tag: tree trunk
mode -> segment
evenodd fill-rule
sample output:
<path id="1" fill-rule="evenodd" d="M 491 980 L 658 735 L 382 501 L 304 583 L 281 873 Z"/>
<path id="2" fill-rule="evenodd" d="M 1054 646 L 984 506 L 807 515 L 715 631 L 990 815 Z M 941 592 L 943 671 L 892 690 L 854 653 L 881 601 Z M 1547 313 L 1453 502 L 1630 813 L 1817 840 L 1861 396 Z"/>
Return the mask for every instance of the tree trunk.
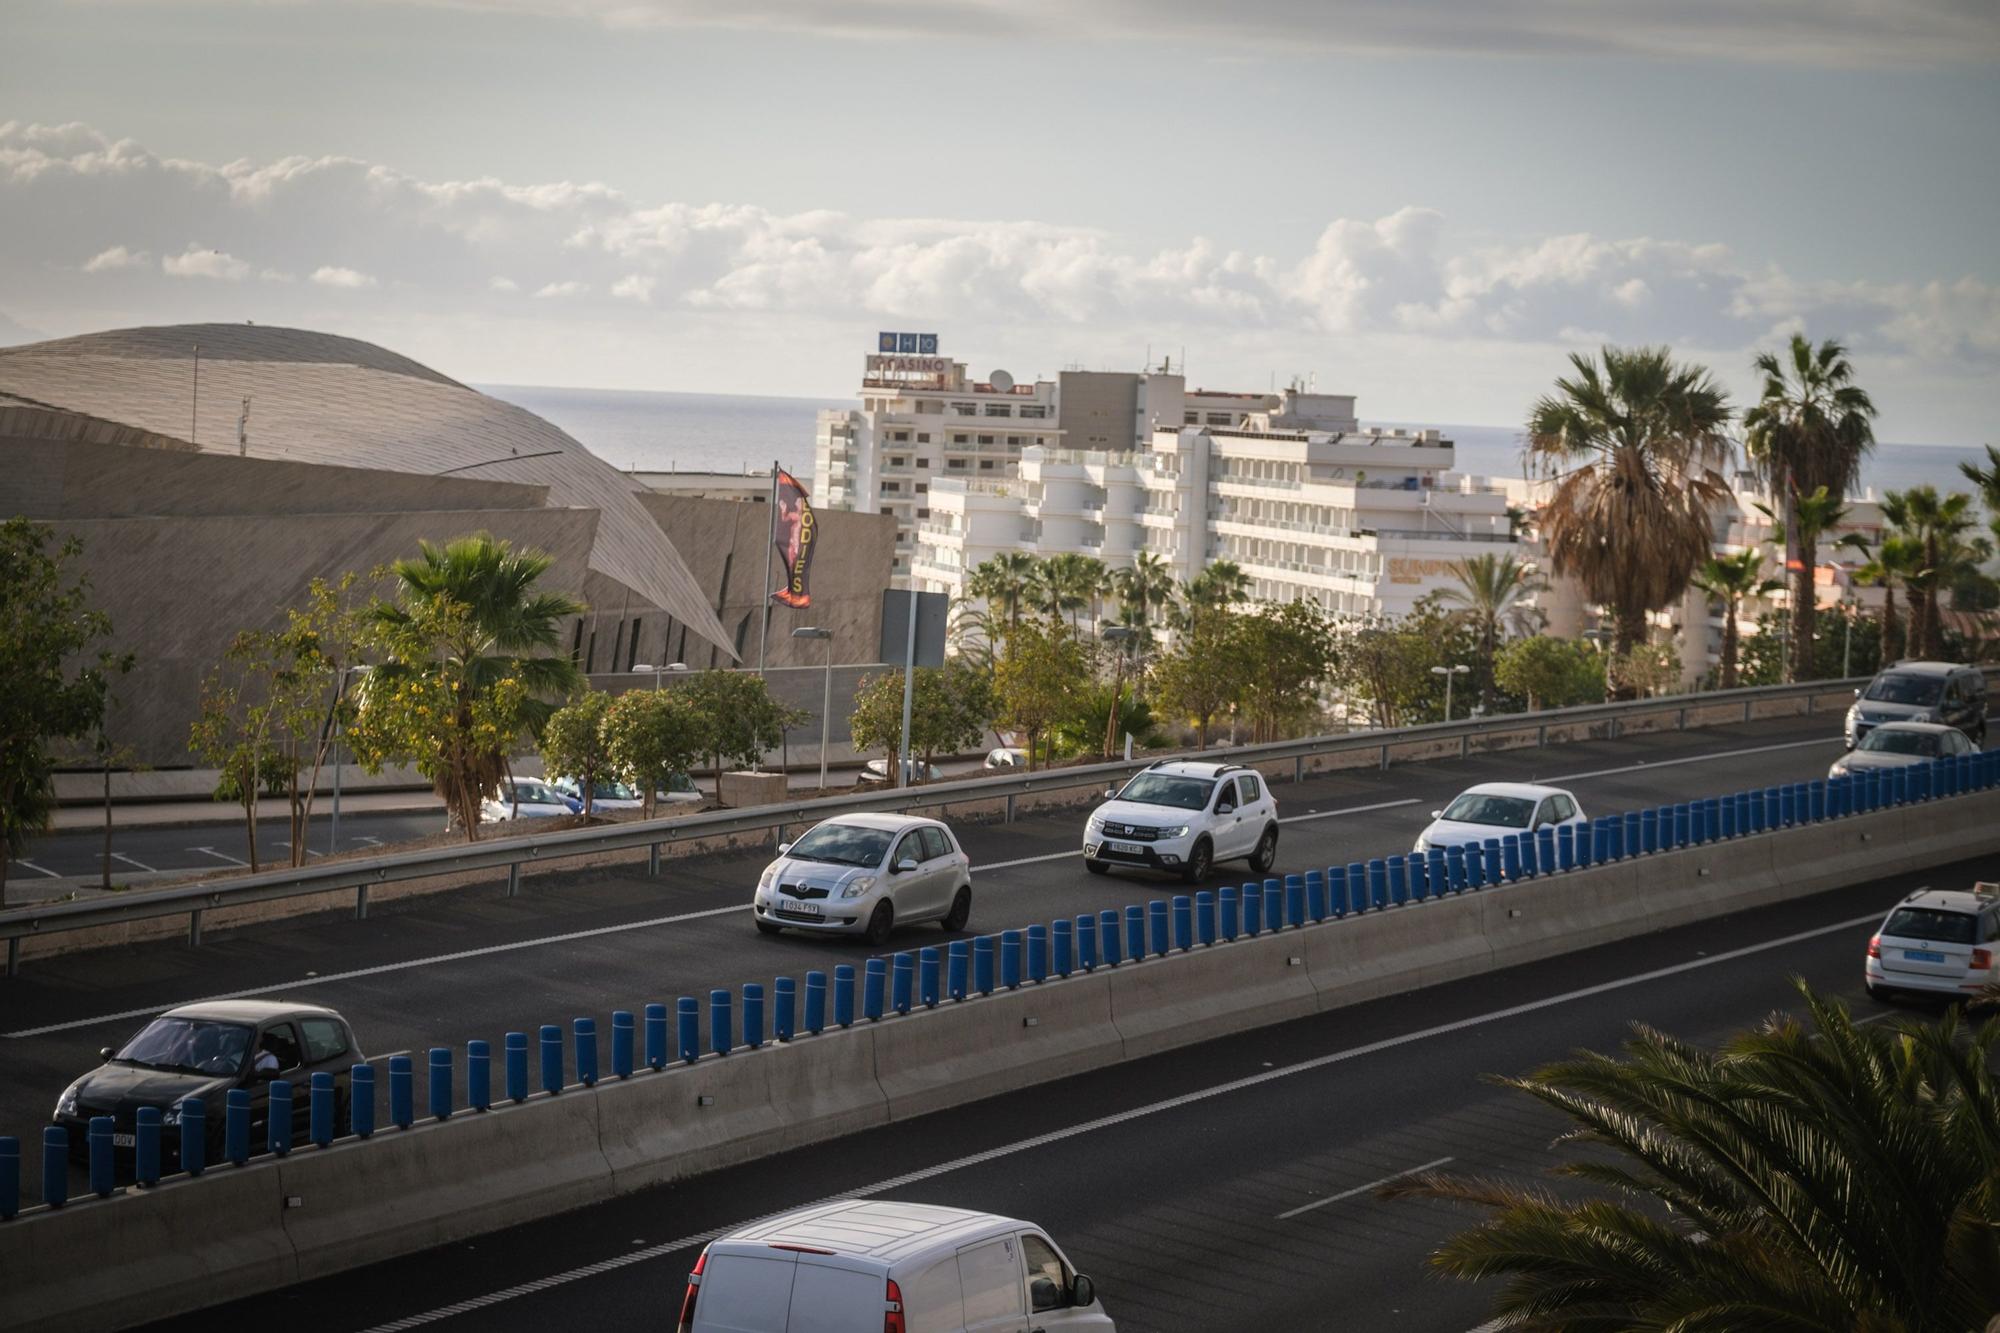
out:
<path id="1" fill-rule="evenodd" d="M 1623 658 L 1647 641 L 1646 615 L 1643 610 L 1633 611 L 1620 607 L 1615 610 L 1613 649 L 1614 658 Z M 1637 697 L 1637 689 L 1627 680 L 1612 680 L 1607 677 L 1608 697 L 1613 700 L 1629 700 Z"/>
<path id="2" fill-rule="evenodd" d="M 1792 584 L 1791 624 L 1792 629 L 1791 680 L 1806 681 L 1816 678 L 1816 655 L 1814 651 L 1814 631 L 1817 610 L 1814 578 L 1816 558 L 1816 542 L 1808 539 L 1801 532 L 1798 547 L 1800 569 L 1787 571 Z"/>
<path id="3" fill-rule="evenodd" d="M 256 810 L 257 792 L 253 778 L 243 784 L 243 805 L 246 823 L 246 830 L 250 868 L 254 875 L 259 869 L 259 859 L 255 835 L 257 824 Z"/>
<path id="4" fill-rule="evenodd" d="M 1725 623 L 1723 629 L 1722 652 L 1722 689 L 1734 689 L 1738 682 L 1737 664 L 1738 648 L 1737 605 L 1733 601 L 1725 603 Z"/>
<path id="5" fill-rule="evenodd" d="M 1906 590 L 1906 598 L 1909 608 L 1909 612 L 1903 647 L 1904 655 L 1918 656 L 1922 655 L 1930 609 L 1930 596 L 1927 591 L 1912 587 Z"/>
<path id="6" fill-rule="evenodd" d="M 1209 735 L 1209 717 L 1205 714 L 1197 718 L 1197 749 L 1206 751 Z"/>

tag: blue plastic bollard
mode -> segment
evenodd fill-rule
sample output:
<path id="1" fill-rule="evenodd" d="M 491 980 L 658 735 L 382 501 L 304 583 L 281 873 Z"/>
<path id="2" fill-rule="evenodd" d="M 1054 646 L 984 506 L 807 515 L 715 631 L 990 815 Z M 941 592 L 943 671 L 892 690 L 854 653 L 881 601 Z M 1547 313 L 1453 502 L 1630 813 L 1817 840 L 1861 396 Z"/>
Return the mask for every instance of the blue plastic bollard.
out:
<path id="1" fill-rule="evenodd" d="M 1055 976 L 1068 978 L 1075 969 L 1075 922 L 1068 918 L 1061 918 L 1052 923 L 1050 930 L 1053 956 L 1052 966 Z"/>
<path id="2" fill-rule="evenodd" d="M 546 1093 L 559 1093 L 564 1087 L 563 1056 L 563 1035 L 559 1025 L 540 1025 L 538 1032 L 539 1044 L 539 1066 L 541 1087 Z"/>
<path id="3" fill-rule="evenodd" d="M 490 1044 L 484 1040 L 474 1039 L 467 1042 L 467 1105 L 472 1111 L 483 1112 L 491 1108 L 491 1059 Z"/>
<path id="4" fill-rule="evenodd" d="M 44 1204 L 51 1208 L 62 1208 L 68 1200 L 68 1157 L 67 1132 L 62 1126 L 45 1126 L 43 1131 L 42 1180 L 42 1196 Z M 244 1092 L 247 1110 L 248 1093 Z"/>
<path id="5" fill-rule="evenodd" d="M 1425 852 L 1425 876 L 1429 897 L 1443 898 L 1452 887 L 1445 850 L 1434 847 Z"/>
<path id="6" fill-rule="evenodd" d="M 870 1021 L 880 1021 L 886 1007 L 888 972 L 888 961 L 876 956 L 865 961 L 863 972 L 862 1015 Z"/>
<path id="7" fill-rule="evenodd" d="M 1430 898 L 1435 890 L 1430 879 L 1427 854 L 1413 852 L 1406 857 L 1410 901 L 1421 903 Z"/>
<path id="8" fill-rule="evenodd" d="M 1502 864 L 1505 877 L 1510 882 L 1520 880 L 1523 876 L 1519 834 L 1508 834 L 1501 839 Z"/>
<path id="9" fill-rule="evenodd" d="M 1121 940 L 1120 913 L 1114 909 L 1101 909 L 1097 914 L 1097 926 L 1096 943 L 1100 962 L 1104 965 L 1115 968 L 1122 963 L 1124 956 Z"/>
<path id="10" fill-rule="evenodd" d="M 726 988 L 715 988 L 710 991 L 708 1011 L 709 1015 L 709 1049 L 717 1055 L 725 1056 L 731 1052 L 735 1044 L 734 1003 L 733 992 Z"/>
<path id="11" fill-rule="evenodd" d="M 1565 823 L 1556 830 L 1556 867 L 1565 873 L 1576 867 L 1576 843 L 1577 827 Z"/>
<path id="12" fill-rule="evenodd" d="M 1391 904 L 1397 906 L 1407 905 L 1409 900 L 1408 859 L 1405 855 L 1399 853 L 1386 858 L 1385 870 Z"/>
<path id="13" fill-rule="evenodd" d="M 225 1096 L 225 1113 L 224 1157 L 230 1164 L 241 1167 L 248 1160 L 250 1153 L 250 1131 L 252 1104 L 251 1093 L 246 1089 L 232 1089 Z"/>
<path id="14" fill-rule="evenodd" d="M 376 1069 L 370 1064 L 355 1064 L 350 1067 L 349 1098 L 349 1130 L 355 1137 L 364 1140 L 372 1136 L 376 1122 Z M 183 1147 L 184 1167 L 186 1150 L 186 1110 L 183 1114 L 184 1143 Z"/>
<path id="15" fill-rule="evenodd" d="M 1203 890 L 1194 895 L 1195 940 L 1204 947 L 1212 946 L 1217 938 L 1216 899 L 1214 892 Z"/>
<path id="16" fill-rule="evenodd" d="M 1149 956 L 1162 956 L 1170 950 L 1169 927 L 1169 904 L 1164 900 L 1150 900 L 1145 907 L 1149 943 L 1145 953 Z"/>
<path id="17" fill-rule="evenodd" d="M 1193 906 L 1191 898 L 1186 895 L 1175 895 L 1171 901 L 1172 946 L 1177 952 L 1191 951 L 1194 943 L 1193 920 Z"/>
<path id="18" fill-rule="evenodd" d="M 1559 869 L 1558 851 L 1556 843 L 1556 829 L 1552 826 L 1544 826 L 1535 832 L 1537 873 L 1544 875 L 1555 873 Z M 1570 825 L 1562 825 L 1563 831 L 1571 831 Z"/>
<path id="19" fill-rule="evenodd" d="M 1705 798 L 1702 804 L 1704 829 L 1707 842 L 1713 842 L 1720 839 L 1722 799 L 1718 798 Z"/>
<path id="20" fill-rule="evenodd" d="M 742 989 L 742 1039 L 745 1046 L 753 1050 L 761 1048 L 765 1040 L 765 991 L 762 983 L 745 983 Z"/>
<path id="21" fill-rule="evenodd" d="M 1021 932 L 1017 929 L 1008 929 L 1001 932 L 999 949 L 1000 955 L 1000 985 L 1007 990 L 1017 990 L 1023 979 L 1023 941 Z"/>
<path id="22" fill-rule="evenodd" d="M 506 1097 L 511 1101 L 517 1103 L 524 1101 L 528 1094 L 527 1058 L 528 1052 L 528 1038 L 526 1032 L 506 1032 L 504 1039 L 503 1054 L 505 1069 L 504 1077 Z"/>
<path id="23" fill-rule="evenodd" d="M 1778 789 L 1779 799 L 1779 826 L 1791 826 L 1799 820 L 1794 784 L 1786 784 Z"/>
<path id="24" fill-rule="evenodd" d="M 193 1178 L 200 1176 L 207 1167 L 206 1105 L 198 1098 L 188 1097 L 180 1102 L 180 1141 L 179 1168 Z M 370 1112 L 372 1117 L 372 1083 Z"/>
<path id="25" fill-rule="evenodd" d="M 892 989 L 891 1008 L 899 1015 L 908 1014 L 913 1006 L 916 959 L 915 954 L 905 951 L 895 955 L 892 960 Z"/>
<path id="26" fill-rule="evenodd" d="M 1624 814 L 1622 829 L 1623 855 L 1628 859 L 1637 857 L 1643 854 L 1646 846 L 1643 836 L 1644 821 L 1642 811 L 1629 811 Z"/>
<path id="27" fill-rule="evenodd" d="M 1303 875 L 1289 874 L 1282 878 L 1286 904 L 1286 919 L 1293 928 L 1302 927 L 1307 921 L 1306 911 L 1307 903 Z"/>
<path id="28" fill-rule="evenodd" d="M 0 1221 L 10 1220 L 19 1214 L 20 1202 L 20 1146 L 18 1138 L 11 1136 L 0 1136 Z"/>
<path id="29" fill-rule="evenodd" d="M 1496 886 L 1504 881 L 1504 863 L 1503 844 L 1497 837 L 1484 840 L 1483 849 L 1486 879 L 1489 886 Z"/>
<path id="30" fill-rule="evenodd" d="M 1446 881 L 1452 893 L 1456 894 L 1464 892 L 1468 887 L 1468 866 L 1463 846 L 1454 845 L 1443 849 L 1446 872 Z"/>
<path id="31" fill-rule="evenodd" d="M 292 1148 L 294 1116 L 294 1103 L 292 1085 L 288 1080 L 276 1079 L 268 1083 L 267 1118 L 267 1149 L 275 1156 L 286 1156 Z"/>
<path id="32" fill-rule="evenodd" d="M 1722 797 L 1718 803 L 1718 821 L 1715 826 L 1715 836 L 1723 841 L 1738 837 L 1738 801 L 1734 796 Z"/>
<path id="33" fill-rule="evenodd" d="M 449 1048 L 429 1048 L 427 1061 L 428 1114 L 439 1122 L 450 1118 L 453 1100 L 451 1054 Z"/>
<path id="34" fill-rule="evenodd" d="M 112 1137 L 115 1131 L 115 1120 L 109 1116 L 97 1116 L 89 1119 L 87 1131 L 88 1167 L 89 1190 L 101 1197 L 109 1197 L 115 1188 L 115 1164 Z"/>
<path id="35" fill-rule="evenodd" d="M 967 996 L 969 988 L 971 940 L 962 938 L 949 941 L 947 955 L 947 994 L 953 1002 L 963 1001 Z"/>
<path id="36" fill-rule="evenodd" d="M 578 1082 L 587 1087 L 594 1086 L 598 1076 L 598 1043 L 594 1019 L 580 1017 L 573 1020 L 573 1030 L 575 1049 L 575 1067 Z"/>
<path id="37" fill-rule="evenodd" d="M 1640 813 L 1641 848 L 1644 853 L 1649 855 L 1657 852 L 1660 846 L 1659 835 L 1659 809 L 1650 806 Z"/>
<path id="38" fill-rule="evenodd" d="M 1078 915 L 1075 922 L 1076 930 L 1077 966 L 1088 972 L 1092 972 L 1107 952 L 1116 952 L 1116 937 L 1115 920 L 1108 928 L 1095 913 L 1086 912 Z"/>
<path id="39" fill-rule="evenodd" d="M 327 1071 L 316 1071 L 310 1075 L 308 1094 L 308 1140 L 319 1148 L 329 1147 L 335 1135 L 335 1089 L 333 1073 Z M 154 1149 L 157 1155 L 157 1138 Z"/>
<path id="40" fill-rule="evenodd" d="M 1370 910 L 1383 910 L 1388 904 L 1388 875 L 1386 858 L 1372 858 L 1366 864 L 1365 870 L 1367 889 L 1367 902 Z"/>
<path id="41" fill-rule="evenodd" d="M 1823 822 L 1828 816 L 1826 797 L 1826 782 L 1822 779 L 1815 779 L 1808 783 L 1808 817 L 1814 822 Z"/>
<path id="42" fill-rule="evenodd" d="M 1689 803 L 1675 803 L 1672 809 L 1672 846 L 1676 849 L 1685 848 L 1692 843 L 1692 811 Z"/>
<path id="43" fill-rule="evenodd" d="M 833 983 L 833 999 L 834 1021 L 840 1028 L 851 1028 L 855 1019 L 855 968 L 850 964 L 840 964 L 835 967 Z"/>
<path id="44" fill-rule="evenodd" d="M 1042 925 L 1030 925 L 1025 931 L 1025 968 L 1027 981 L 1038 985 L 1046 980 L 1048 972 L 1049 927 Z"/>
<path id="45" fill-rule="evenodd" d="M 972 951 L 973 985 L 980 995 L 990 995 L 995 986 L 996 974 L 996 941 L 990 934 L 974 937 Z"/>
<path id="46" fill-rule="evenodd" d="M 157 1184 L 161 1176 L 161 1143 L 162 1121 L 160 1108 L 153 1106 L 140 1106 L 135 1113 L 134 1156 L 134 1178 L 137 1185 L 147 1187 Z M 330 1094 L 331 1075 L 314 1075 L 315 1080 L 324 1077 L 328 1079 L 329 1095 L 328 1121 L 331 1120 Z M 4 1183 L 0 1183 L 0 1196 L 6 1193 Z M 0 1210 L 5 1210 L 4 1200 L 0 1200 Z"/>
<path id="47" fill-rule="evenodd" d="M 629 1079 L 634 1071 L 634 1053 L 635 1023 L 634 1016 L 630 1011 L 616 1010 L 611 1017 L 612 1029 L 612 1071 L 615 1078 Z"/>
<path id="48" fill-rule="evenodd" d="M 1262 882 L 1263 912 L 1266 929 L 1275 932 L 1282 930 L 1289 924 L 1297 924 L 1289 922 L 1286 914 L 1283 881 L 1277 878 L 1267 878 Z"/>
<path id="49" fill-rule="evenodd" d="M 1260 934 L 1262 926 L 1262 888 L 1256 883 L 1247 883 L 1242 887 L 1240 905 L 1242 921 L 1242 932 L 1244 936 L 1253 938 Z"/>
<path id="50" fill-rule="evenodd" d="M 695 1063 L 700 1055 L 699 1016 L 699 1003 L 695 997 L 681 996 L 676 1000 L 676 1019 L 678 1054 L 681 1061 L 687 1064 Z"/>
<path id="51" fill-rule="evenodd" d="M 1306 897 L 1305 902 L 1307 919 L 1315 923 L 1323 921 L 1330 915 L 1326 890 L 1326 873 L 1322 870 L 1315 869 L 1306 871 L 1304 876 Z"/>
<path id="52" fill-rule="evenodd" d="M 667 1011 L 664 1003 L 647 1003 L 644 1009 L 644 1054 L 647 1067 L 656 1071 L 663 1068 L 667 1059 Z"/>
<path id="53" fill-rule="evenodd" d="M 809 1035 L 818 1036 L 824 1031 L 827 1004 L 828 978 L 823 971 L 809 970 L 806 975 L 804 993 L 804 1029 Z"/>
<path id="54" fill-rule="evenodd" d="M 1341 865 L 1328 866 L 1326 873 L 1326 895 L 1328 912 L 1336 919 L 1345 917 L 1347 913 L 1348 879 L 1346 866 Z"/>
<path id="55" fill-rule="evenodd" d="M 773 984 L 773 1033 L 778 1042 L 790 1042 L 795 1038 L 797 1007 L 797 982 L 791 977 L 777 977 Z"/>
<path id="56" fill-rule="evenodd" d="M 390 1122 L 400 1129 L 408 1130 L 414 1121 L 413 1060 L 407 1055 L 391 1056 L 389 1063 L 389 1090 Z"/>
<path id="57" fill-rule="evenodd" d="M 919 953 L 919 1000 L 927 1008 L 935 1008 L 941 1000 L 941 979 L 942 955 L 936 946 L 924 946 Z"/>

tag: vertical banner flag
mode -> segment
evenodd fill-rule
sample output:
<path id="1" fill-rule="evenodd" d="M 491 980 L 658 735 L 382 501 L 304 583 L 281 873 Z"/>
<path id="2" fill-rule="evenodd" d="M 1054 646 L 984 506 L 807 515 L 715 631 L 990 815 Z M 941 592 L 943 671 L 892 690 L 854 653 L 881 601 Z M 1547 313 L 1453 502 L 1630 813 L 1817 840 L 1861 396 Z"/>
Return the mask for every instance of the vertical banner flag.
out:
<path id="1" fill-rule="evenodd" d="M 816 535 L 816 519 L 805 488 L 787 472 L 781 469 L 777 472 L 775 527 L 775 549 L 784 565 L 785 585 L 772 594 L 775 601 L 796 608 L 810 607 L 809 574 Z"/>

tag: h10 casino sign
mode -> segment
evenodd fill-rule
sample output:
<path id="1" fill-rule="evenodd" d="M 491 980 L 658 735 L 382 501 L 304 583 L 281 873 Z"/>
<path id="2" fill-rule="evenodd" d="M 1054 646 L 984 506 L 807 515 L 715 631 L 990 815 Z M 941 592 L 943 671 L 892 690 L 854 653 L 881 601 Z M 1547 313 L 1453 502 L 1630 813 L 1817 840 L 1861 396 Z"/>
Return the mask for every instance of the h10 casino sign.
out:
<path id="1" fill-rule="evenodd" d="M 884 355 L 914 355 L 933 356 L 938 354 L 938 334 L 932 333 L 888 332 L 878 332 L 878 353 Z"/>

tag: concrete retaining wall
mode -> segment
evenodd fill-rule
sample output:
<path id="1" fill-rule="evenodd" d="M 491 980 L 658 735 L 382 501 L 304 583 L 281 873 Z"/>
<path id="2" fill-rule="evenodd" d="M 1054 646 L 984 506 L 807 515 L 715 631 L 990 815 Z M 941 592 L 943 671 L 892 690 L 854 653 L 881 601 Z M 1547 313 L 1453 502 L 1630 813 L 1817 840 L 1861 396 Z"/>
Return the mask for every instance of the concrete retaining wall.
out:
<path id="1" fill-rule="evenodd" d="M 114 1329 L 457 1239 L 687 1175 L 1204 1039 L 1813 892 L 2000 850 L 2000 789 L 1606 865 L 1071 977 L 823 1035 L 530 1099 L 516 1106 L 251 1164 L 0 1223 L 0 1281 L 11 1329 Z"/>

